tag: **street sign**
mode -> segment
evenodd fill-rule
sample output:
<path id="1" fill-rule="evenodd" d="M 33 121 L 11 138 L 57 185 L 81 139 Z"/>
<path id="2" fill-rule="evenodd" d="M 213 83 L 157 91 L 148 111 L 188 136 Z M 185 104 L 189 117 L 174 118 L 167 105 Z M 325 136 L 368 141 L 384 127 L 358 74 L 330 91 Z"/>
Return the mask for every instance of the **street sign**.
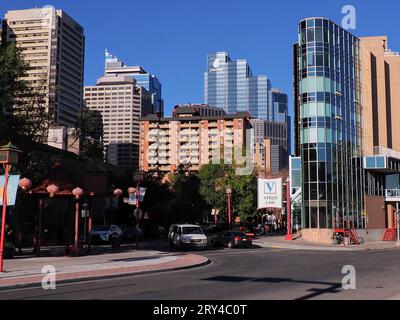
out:
<path id="1" fill-rule="evenodd" d="M 258 179 L 258 209 L 271 209 L 269 208 L 282 209 L 283 207 L 283 194 L 282 189 L 283 183 L 282 178 L 278 179 Z"/>
<path id="2" fill-rule="evenodd" d="M 7 206 L 14 206 L 16 201 L 16 197 L 18 189 L 18 184 L 20 179 L 20 175 L 10 175 L 9 178 L 8 186 L 7 191 Z M 3 190 L 5 182 L 5 176 L 0 176 L 0 206 L 4 205 L 3 204 Z"/>

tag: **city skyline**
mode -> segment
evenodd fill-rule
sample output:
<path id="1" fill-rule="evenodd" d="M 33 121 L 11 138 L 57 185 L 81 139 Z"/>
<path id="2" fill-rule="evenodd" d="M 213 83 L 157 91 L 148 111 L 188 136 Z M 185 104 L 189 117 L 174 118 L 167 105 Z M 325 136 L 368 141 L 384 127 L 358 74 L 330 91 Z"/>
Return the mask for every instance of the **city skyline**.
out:
<path id="1" fill-rule="evenodd" d="M 65 11 L 84 26 L 86 34 L 85 85 L 94 85 L 103 68 L 105 48 L 117 53 L 121 59 L 135 65 L 140 65 L 157 76 L 163 85 L 163 95 L 166 115 L 170 115 L 174 106 L 181 103 L 203 103 L 203 81 L 204 65 L 207 53 L 217 51 L 229 51 L 233 56 L 247 59 L 257 74 L 267 74 L 273 81 L 274 87 L 280 88 L 289 95 L 290 114 L 292 114 L 292 102 L 290 96 L 292 89 L 292 45 L 297 41 L 294 36 L 298 21 L 304 18 L 314 16 L 324 16 L 339 24 L 344 16 L 341 12 L 344 2 L 326 3 L 321 4 L 316 1 L 290 3 L 291 7 L 288 12 L 286 2 L 272 4 L 254 1 L 244 7 L 237 3 L 230 3 L 228 8 L 225 2 L 215 4 L 208 1 L 198 3 L 187 3 L 179 0 L 168 4 L 159 2 L 133 4 L 128 1 L 115 1 L 112 7 L 106 4 L 96 2 L 96 16 L 90 15 L 91 10 L 84 10 L 93 6 L 94 2 L 76 3 L 61 1 L 27 1 L 16 3 L 5 0 L 0 7 L 0 15 L 4 17 L 5 11 L 17 9 L 40 7 L 50 4 Z M 349 30 L 358 37 L 373 34 L 388 35 L 394 51 L 398 51 L 400 38 L 394 26 L 396 19 L 395 15 L 400 5 L 393 1 L 388 0 L 372 11 L 366 3 L 361 1 L 353 1 L 357 14 L 357 30 Z M 136 11 L 153 13 L 149 15 L 135 16 L 137 25 L 143 25 L 150 15 L 155 23 L 149 23 L 147 29 L 143 28 L 139 43 L 127 40 L 136 33 L 125 31 L 129 22 L 129 16 Z M 212 12 L 220 12 L 220 19 L 212 19 L 206 24 L 202 23 L 204 17 L 212 7 Z M 103 28 L 102 37 L 98 37 L 99 22 L 108 20 L 113 24 L 113 28 Z M 247 13 L 246 23 L 231 23 Z M 180 12 L 186 12 L 184 17 Z"/>

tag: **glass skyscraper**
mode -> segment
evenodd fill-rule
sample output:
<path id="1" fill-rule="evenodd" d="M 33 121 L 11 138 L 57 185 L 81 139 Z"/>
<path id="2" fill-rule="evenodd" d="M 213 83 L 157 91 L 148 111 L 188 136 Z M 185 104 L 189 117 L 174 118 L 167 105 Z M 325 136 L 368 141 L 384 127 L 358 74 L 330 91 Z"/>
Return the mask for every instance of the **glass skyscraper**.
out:
<path id="1" fill-rule="evenodd" d="M 106 50 L 105 53 L 105 75 L 123 75 L 131 77 L 135 79 L 137 85 L 142 87 L 148 91 L 152 95 L 153 112 L 163 115 L 164 111 L 164 102 L 162 98 L 162 86 L 157 77 L 151 74 L 146 72 L 142 67 L 138 66 L 125 66 L 123 62 Z"/>
<path id="2" fill-rule="evenodd" d="M 296 151 L 296 156 L 301 157 L 302 194 L 302 228 L 331 228 L 346 227 L 363 228 L 365 224 L 363 216 L 363 186 L 362 153 L 360 67 L 360 46 L 359 39 L 329 20 L 322 18 L 311 18 L 300 21 L 298 32 L 299 39 L 294 48 L 295 68 L 294 72 Z"/>
<path id="3" fill-rule="evenodd" d="M 272 121 L 272 90 L 270 80 L 265 76 L 253 76 L 251 69 L 246 60 L 242 59 L 232 61 L 227 52 L 217 52 L 208 54 L 207 67 L 207 71 L 204 76 L 204 96 L 205 104 L 223 109 L 229 114 L 242 111 L 246 111 L 250 112 L 253 118 L 270 121 Z"/>

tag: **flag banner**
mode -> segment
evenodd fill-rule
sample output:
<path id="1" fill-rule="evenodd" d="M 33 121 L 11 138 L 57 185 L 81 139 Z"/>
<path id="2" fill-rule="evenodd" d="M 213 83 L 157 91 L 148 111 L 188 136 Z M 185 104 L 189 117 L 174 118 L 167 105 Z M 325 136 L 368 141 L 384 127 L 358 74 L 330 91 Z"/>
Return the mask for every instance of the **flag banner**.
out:
<path id="1" fill-rule="evenodd" d="M 129 194 L 129 198 L 124 198 L 124 203 L 126 203 L 130 205 L 136 205 L 136 192 L 130 195 Z M 140 188 L 140 198 L 139 196 L 140 202 L 143 202 L 144 200 L 145 195 L 147 190 L 147 188 Z"/>
<path id="2" fill-rule="evenodd" d="M 20 176 L 18 175 L 10 175 L 9 178 L 8 186 L 7 191 L 7 206 L 14 206 L 16 201 L 16 197 L 19 186 L 18 183 L 19 185 Z M 0 176 L 0 206 L 4 205 L 3 204 L 3 195 L 5 180 L 5 176 Z"/>

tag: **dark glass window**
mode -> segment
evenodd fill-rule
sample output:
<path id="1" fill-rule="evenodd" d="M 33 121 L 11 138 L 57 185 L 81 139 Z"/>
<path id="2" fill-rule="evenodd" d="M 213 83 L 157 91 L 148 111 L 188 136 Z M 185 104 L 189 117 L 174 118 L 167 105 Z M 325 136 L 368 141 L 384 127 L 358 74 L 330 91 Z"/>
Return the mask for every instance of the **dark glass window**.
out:
<path id="1" fill-rule="evenodd" d="M 322 207 L 320 207 L 319 210 L 320 210 L 319 215 L 319 227 L 322 228 L 328 228 L 327 224 L 326 213 L 326 208 Z"/>
<path id="2" fill-rule="evenodd" d="M 324 64 L 323 57 L 324 57 L 323 53 L 317 53 L 316 56 L 316 65 L 317 67 L 321 67 L 325 65 Z"/>
<path id="3" fill-rule="evenodd" d="M 318 228 L 318 208 L 316 207 L 311 207 L 311 228 Z"/>
<path id="4" fill-rule="evenodd" d="M 313 28 L 311 29 L 307 29 L 307 42 L 314 42 L 315 38 L 314 35 L 314 30 Z"/>
<path id="5" fill-rule="evenodd" d="M 310 162 L 309 165 L 309 170 L 310 182 L 314 182 L 318 181 L 317 178 L 317 163 L 315 162 Z"/>
<path id="6" fill-rule="evenodd" d="M 326 181 L 326 166 L 325 162 L 318 162 L 318 171 L 319 181 L 323 182 Z"/>
<path id="7" fill-rule="evenodd" d="M 314 29 L 316 30 L 315 39 L 316 42 L 321 43 L 323 42 L 323 29 L 319 28 Z"/>
<path id="8" fill-rule="evenodd" d="M 310 159 L 308 160 L 312 161 L 316 161 L 317 159 L 317 153 L 315 148 L 311 148 L 313 149 L 309 149 L 309 153 Z"/>

